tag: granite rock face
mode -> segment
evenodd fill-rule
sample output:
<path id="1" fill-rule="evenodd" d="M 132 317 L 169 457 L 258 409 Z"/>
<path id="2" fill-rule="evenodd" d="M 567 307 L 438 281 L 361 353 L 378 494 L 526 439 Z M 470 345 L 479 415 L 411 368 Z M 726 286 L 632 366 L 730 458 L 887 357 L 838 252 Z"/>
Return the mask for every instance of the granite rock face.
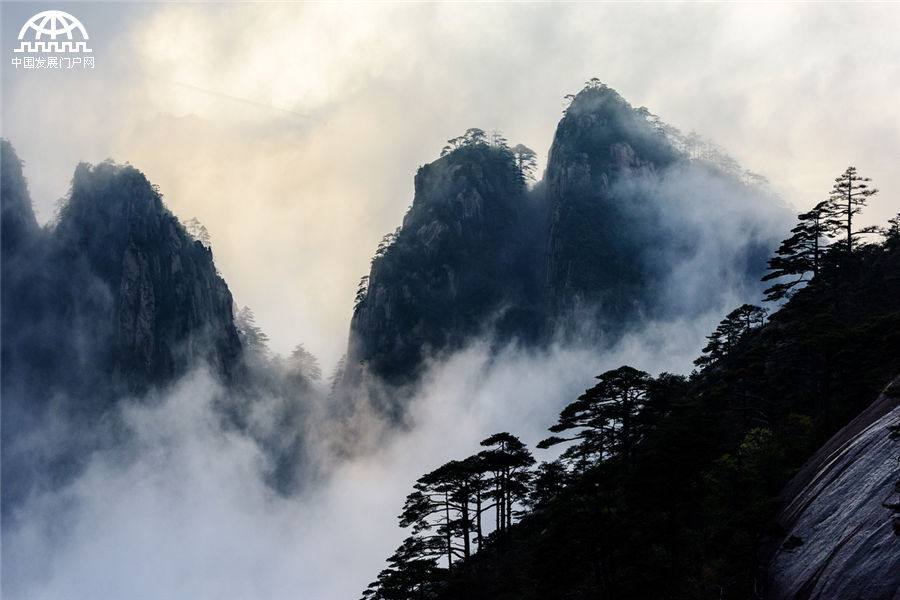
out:
<path id="1" fill-rule="evenodd" d="M 182 225 L 164 206 L 160 195 L 143 175 L 133 167 L 102 164 L 94 167 L 80 164 L 73 181 L 72 196 L 62 212 L 56 232 L 60 253 L 71 256 L 84 255 L 87 271 L 109 287 L 114 334 L 108 341 L 113 349 L 117 369 L 131 381 L 156 382 L 174 377 L 199 360 L 206 361 L 218 372 L 229 374 L 240 355 L 240 342 L 233 322 L 231 294 L 226 284 L 216 271 L 211 250 L 189 236 Z"/>
<path id="2" fill-rule="evenodd" d="M 557 128 L 550 151 L 545 179 L 549 217 L 547 248 L 547 282 L 551 313 L 571 330 L 579 328 L 578 320 L 592 320 L 607 333 L 622 326 L 646 309 L 651 291 L 644 265 L 644 247 L 652 236 L 655 223 L 648 222 L 641 206 L 659 201 L 642 193 L 628 199 L 618 193 L 619 184 L 626 180 L 649 180 L 684 158 L 614 90 L 604 87 L 584 90 L 575 97 Z"/>
<path id="3" fill-rule="evenodd" d="M 70 197 L 61 208 L 55 226 L 40 228 L 34 219 L 19 162 L 11 146 L 4 141 L 3 161 L 16 168 L 4 169 L 2 192 L 4 230 L 15 227 L 14 235 L 4 236 L 3 295 L 4 404 L 9 407 L 21 395 L 35 408 L 59 393 L 86 407 L 99 407 L 116 394 L 139 392 L 183 374 L 189 366 L 203 360 L 226 378 L 233 372 L 242 348 L 233 322 L 231 294 L 215 267 L 210 250 L 191 238 L 162 201 L 161 195 L 137 169 L 108 162 L 93 166 L 82 164 L 75 170 Z"/>
<path id="4" fill-rule="evenodd" d="M 159 389 L 203 362 L 225 382 L 237 375 L 242 348 L 233 320 L 231 294 L 216 270 L 210 250 L 190 236 L 163 203 L 160 194 L 137 169 L 108 162 L 93 166 L 82 164 L 75 170 L 70 197 L 60 209 L 56 223 L 41 228 L 36 221 L 20 162 L 8 141 L 2 144 L 3 169 L 0 190 L 3 218 L 2 276 L 2 366 L 0 388 L 3 403 L 2 438 L 3 518 L 39 487 L 57 487 L 71 479 L 100 444 L 109 443 L 117 434 L 116 408 L 123 399 L 139 397 L 150 403 L 155 396 L 144 392 Z"/>
<path id="5" fill-rule="evenodd" d="M 414 382 L 426 358 L 452 352 L 478 337 L 498 346 L 514 342 L 526 347 L 545 347 L 556 341 L 601 347 L 648 320 L 685 319 L 712 310 L 727 311 L 735 298 L 756 302 L 768 256 L 780 237 L 776 213 L 788 224 L 788 213 L 775 208 L 772 199 L 711 162 L 695 162 L 641 109 L 635 109 L 611 88 L 601 85 L 588 87 L 575 96 L 556 130 L 543 179 L 527 190 L 510 149 L 483 141 L 462 146 L 418 170 L 415 179 L 415 199 L 396 234 L 386 237 L 373 260 L 366 284 L 362 286 L 351 324 L 345 380 L 355 385 L 364 370 L 390 382 Z"/>
<path id="6" fill-rule="evenodd" d="M 887 506 L 900 502 L 900 441 L 890 439 L 888 427 L 900 424 L 900 378 L 897 378 L 870 407 L 839 432 L 811 458 L 785 490 L 786 505 L 779 516 L 779 522 L 787 533 L 781 547 L 770 563 L 769 599 L 776 600 L 838 599 L 845 600 L 895 600 L 900 597 L 900 524 L 897 516 Z"/>
<path id="7" fill-rule="evenodd" d="M 486 144 L 458 149 L 433 163 L 421 167 L 415 177 L 415 198 L 398 232 L 388 236 L 372 262 L 368 282 L 354 309 L 348 355 L 348 377 L 356 377 L 353 367 L 364 361 L 369 369 L 385 379 L 402 381 L 413 372 L 430 352 L 457 349 L 467 337 L 481 333 L 486 328 L 497 331 L 507 319 L 529 311 L 533 301 L 528 298 L 540 274 L 528 271 L 532 249 L 522 236 L 533 221 L 523 182 L 509 152 Z"/>

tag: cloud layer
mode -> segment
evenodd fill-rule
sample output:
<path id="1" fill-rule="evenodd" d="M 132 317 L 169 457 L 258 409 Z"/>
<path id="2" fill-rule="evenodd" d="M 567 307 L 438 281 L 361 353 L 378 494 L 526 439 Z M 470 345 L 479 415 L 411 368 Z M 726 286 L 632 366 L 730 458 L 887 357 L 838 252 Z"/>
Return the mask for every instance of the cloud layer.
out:
<path id="1" fill-rule="evenodd" d="M 410 427 L 381 439 L 352 460 L 332 464 L 323 446 L 313 452 L 333 466 L 326 477 L 290 496 L 277 495 L 265 482 L 267 456 L 250 436 L 224 426 L 215 405 L 226 391 L 202 369 L 185 377 L 164 396 L 123 402 L 120 414 L 126 441 L 95 452 L 84 472 L 64 488 L 36 494 L 9 519 L 4 530 L 3 597 L 36 600 L 115 598 L 147 599 L 282 598 L 350 599 L 359 595 L 403 537 L 395 518 L 415 479 L 444 462 L 478 452 L 478 441 L 497 431 L 511 431 L 532 446 L 544 436 L 561 408 L 593 383 L 592 375 L 628 363 L 655 373 L 664 370 L 686 371 L 704 335 L 719 315 L 709 314 L 695 321 L 648 327 L 602 355 L 573 348 L 557 348 L 540 353 L 524 353 L 511 348 L 494 357 L 479 343 L 432 366 L 410 410 Z M 258 412 L 277 399 L 261 399 Z"/>

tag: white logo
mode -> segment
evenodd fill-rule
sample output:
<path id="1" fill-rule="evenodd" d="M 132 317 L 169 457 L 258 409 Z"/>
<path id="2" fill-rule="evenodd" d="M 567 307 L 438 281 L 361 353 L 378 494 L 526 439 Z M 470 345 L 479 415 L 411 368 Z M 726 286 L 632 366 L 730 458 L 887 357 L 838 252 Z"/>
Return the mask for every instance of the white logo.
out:
<path id="1" fill-rule="evenodd" d="M 89 53 L 93 51 L 87 47 L 88 34 L 79 20 L 70 14 L 59 10 L 48 10 L 36 14 L 24 24 L 19 33 L 20 46 L 13 51 L 17 53 Z M 31 34 L 32 40 L 26 40 L 27 34 Z"/>
<path id="2" fill-rule="evenodd" d="M 70 14 L 59 10 L 47 10 L 39 13 L 30 18 L 23 26 L 18 34 L 19 46 L 13 50 L 14 54 L 11 63 L 15 69 L 32 70 L 58 70 L 95 69 L 95 60 L 92 49 L 87 46 L 89 37 L 85 28 L 79 20 Z"/>

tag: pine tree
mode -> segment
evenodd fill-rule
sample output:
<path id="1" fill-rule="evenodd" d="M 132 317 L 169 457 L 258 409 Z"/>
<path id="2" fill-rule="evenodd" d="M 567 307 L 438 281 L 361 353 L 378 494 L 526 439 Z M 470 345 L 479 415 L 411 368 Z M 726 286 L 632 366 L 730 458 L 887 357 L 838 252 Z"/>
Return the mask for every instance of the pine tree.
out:
<path id="1" fill-rule="evenodd" d="M 414 486 L 414 490 L 407 498 L 400 516 L 400 526 L 404 528 L 411 527 L 413 536 L 420 537 L 431 545 L 441 543 L 448 567 L 452 567 L 455 558 L 468 559 L 472 554 L 471 537 L 474 532 L 474 511 L 472 507 L 474 494 L 481 484 L 483 474 L 473 461 L 459 461 L 453 460 L 422 476 Z"/>
<path id="2" fill-rule="evenodd" d="M 548 505 L 558 498 L 567 484 L 569 477 L 564 464 L 558 460 L 547 462 L 542 462 L 535 471 L 533 478 L 532 489 L 529 495 L 528 504 L 533 510 L 542 508 Z"/>
<path id="3" fill-rule="evenodd" d="M 194 217 L 184 223 L 185 230 L 195 241 L 199 241 L 206 248 L 211 248 L 211 240 L 210 235 L 206 227 L 200 222 L 198 218 Z"/>
<path id="4" fill-rule="evenodd" d="M 412 536 L 405 540 L 397 550 L 388 560 L 388 567 L 379 574 L 377 580 L 369 585 L 362 595 L 362 600 L 402 600 L 433 598 L 433 589 L 442 578 L 442 570 L 438 568 L 436 563 L 441 553 L 441 546 L 430 540 Z"/>
<path id="5" fill-rule="evenodd" d="M 255 316 L 253 310 L 246 306 L 235 313 L 234 322 L 246 357 L 257 362 L 264 363 L 268 361 L 271 355 L 268 345 L 269 339 L 266 333 L 259 327 L 255 324 Z"/>
<path id="6" fill-rule="evenodd" d="M 557 424 L 549 428 L 552 433 L 575 431 L 570 438 L 551 436 L 538 444 L 538 448 L 546 448 L 569 441 L 579 442 L 566 450 L 560 458 L 565 461 L 572 463 L 576 471 L 584 471 L 597 459 L 602 460 L 617 456 L 621 458 L 627 469 L 638 438 L 638 428 L 634 426 L 636 417 L 643 407 L 651 380 L 648 373 L 626 366 L 597 375 L 599 383 L 584 393 L 575 401 L 563 409 Z"/>
<path id="7" fill-rule="evenodd" d="M 731 312 L 721 321 L 714 332 L 707 337 L 708 343 L 702 350 L 703 355 L 694 361 L 695 365 L 703 368 L 713 364 L 730 354 L 735 345 L 749 332 L 763 325 L 768 311 L 755 305 L 745 304 Z"/>
<path id="8" fill-rule="evenodd" d="M 517 437 L 507 432 L 501 432 L 493 435 L 481 442 L 482 446 L 489 448 L 479 454 L 485 471 L 489 471 L 494 475 L 490 481 L 494 485 L 489 495 L 496 503 L 496 527 L 498 531 L 504 531 L 511 527 L 513 518 L 513 507 L 527 497 L 530 487 L 531 474 L 529 469 L 535 462 L 529 450 Z"/>
<path id="9" fill-rule="evenodd" d="M 843 230 L 845 238 L 845 252 L 852 253 L 855 241 L 859 236 L 876 231 L 875 227 L 867 227 L 859 229 L 853 229 L 853 217 L 861 212 L 869 197 L 877 193 L 877 189 L 868 187 L 868 182 L 872 179 L 859 176 L 855 167 L 849 166 L 841 176 L 836 179 L 828 201 L 828 209 L 830 216 L 840 222 L 839 229 Z"/>
<path id="10" fill-rule="evenodd" d="M 888 220 L 888 227 L 882 229 L 881 233 L 885 238 L 886 244 L 890 245 L 900 243 L 900 214 L 899 214 Z"/>
<path id="11" fill-rule="evenodd" d="M 791 230 L 791 236 L 783 241 L 776 252 L 776 256 L 769 260 L 768 268 L 771 272 L 763 277 L 762 281 L 794 276 L 793 280 L 776 283 L 765 291 L 767 301 L 776 301 L 790 296 L 792 288 L 808 280 L 807 274 L 818 275 L 825 247 L 823 243 L 825 238 L 832 237 L 841 223 L 831 215 L 827 200 L 818 204 L 811 210 L 798 216 L 799 223 Z"/>
<path id="12" fill-rule="evenodd" d="M 287 361 L 290 372 L 292 378 L 306 380 L 307 382 L 320 380 L 322 375 L 321 369 L 317 357 L 307 350 L 303 343 L 296 345 Z"/>
<path id="13" fill-rule="evenodd" d="M 536 153 L 532 150 L 522 144 L 518 144 L 511 149 L 518 170 L 521 175 L 523 182 L 527 180 L 534 180 L 537 164 Z"/>

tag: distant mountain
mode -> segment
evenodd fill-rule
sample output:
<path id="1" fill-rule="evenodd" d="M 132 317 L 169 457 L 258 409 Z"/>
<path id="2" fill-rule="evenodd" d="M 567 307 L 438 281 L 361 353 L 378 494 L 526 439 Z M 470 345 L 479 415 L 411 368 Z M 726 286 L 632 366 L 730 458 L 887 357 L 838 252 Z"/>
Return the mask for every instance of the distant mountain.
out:
<path id="1" fill-rule="evenodd" d="M 737 299 L 754 300 L 760 292 L 759 278 L 789 216 L 785 208 L 736 167 L 736 162 L 698 138 L 686 138 L 644 109 L 635 109 L 610 87 L 593 81 L 574 98 L 558 126 L 543 179 L 529 191 L 514 150 L 473 130 L 452 142 L 440 159 L 420 168 L 415 178 L 415 198 L 399 230 L 384 240 L 361 287 L 350 328 L 347 380 L 352 384 L 365 372 L 396 384 L 414 381 L 425 357 L 458 349 L 477 336 L 502 344 L 516 341 L 530 347 L 558 339 L 595 345 L 612 342 L 625 331 L 648 319 L 676 319 L 718 309 Z"/>
<path id="2" fill-rule="evenodd" d="M 549 206 L 548 285 L 554 315 L 578 328 L 579 309 L 589 310 L 600 328 L 622 328 L 652 301 L 653 287 L 660 283 L 650 277 L 663 273 L 648 273 L 648 255 L 653 254 L 663 263 L 675 259 L 664 255 L 666 242 L 658 230 L 667 226 L 659 205 L 664 199 L 655 194 L 625 186 L 626 182 L 648 182 L 658 180 L 660 171 L 686 161 L 669 143 L 616 92 L 606 87 L 588 87 L 574 98 L 558 126 L 550 151 L 545 177 L 547 202 Z"/>
<path id="3" fill-rule="evenodd" d="M 107 162 L 94 166 L 80 164 L 74 172 L 71 194 L 59 212 L 57 224 L 42 228 L 37 225 L 19 160 L 9 142 L 2 141 L 2 180 L 0 186 L 3 219 L 2 278 L 2 422 L 4 499 L 15 493 L 15 477 L 7 477 L 16 467 L 17 454 L 11 445 L 31 427 L 54 418 L 72 419 L 82 433 L 93 430 L 118 397 L 140 393 L 173 380 L 201 360 L 228 380 L 239 363 L 242 348 L 233 322 L 231 293 L 215 267 L 210 249 L 190 237 L 162 201 L 161 195 L 137 169 Z M 68 451 L 53 459 L 75 460 Z"/>
<path id="4" fill-rule="evenodd" d="M 696 137 L 684 137 L 644 109 L 634 109 L 614 89 L 594 83 L 575 96 L 557 128 L 544 177 L 549 216 L 547 281 L 552 319 L 571 332 L 585 329 L 585 321 L 594 324 L 600 334 L 614 337 L 640 320 L 688 317 L 719 308 L 727 297 L 754 299 L 769 255 L 790 216 L 785 208 L 756 183 L 760 177 L 739 170 L 736 162 L 710 143 Z"/>
<path id="5" fill-rule="evenodd" d="M 542 327 L 541 266 L 531 240 L 542 240 L 536 233 L 535 209 L 510 149 L 481 142 L 461 146 L 435 162 L 420 168 L 415 178 L 415 199 L 399 230 L 386 238 L 373 260 L 367 284 L 361 290 L 351 323 L 350 366 L 362 359 L 375 374 L 390 381 L 404 381 L 429 354 L 459 348 L 467 339 L 480 334 L 511 334 L 533 339 Z"/>
<path id="6" fill-rule="evenodd" d="M 161 195 L 137 169 L 108 162 L 93 166 L 81 163 L 74 173 L 71 194 L 60 210 L 56 225 L 41 230 L 35 222 L 20 164 L 9 142 L 3 141 L 4 168 L 2 186 L 4 253 L 3 349 L 7 375 L 24 381 L 26 371 L 42 375 L 41 390 L 71 392 L 74 380 L 83 380 L 96 391 L 95 374 L 132 392 L 177 377 L 195 359 L 203 359 L 225 375 L 232 370 L 240 354 L 240 342 L 233 322 L 231 293 L 216 270 L 210 249 L 192 238 L 162 203 Z"/>

